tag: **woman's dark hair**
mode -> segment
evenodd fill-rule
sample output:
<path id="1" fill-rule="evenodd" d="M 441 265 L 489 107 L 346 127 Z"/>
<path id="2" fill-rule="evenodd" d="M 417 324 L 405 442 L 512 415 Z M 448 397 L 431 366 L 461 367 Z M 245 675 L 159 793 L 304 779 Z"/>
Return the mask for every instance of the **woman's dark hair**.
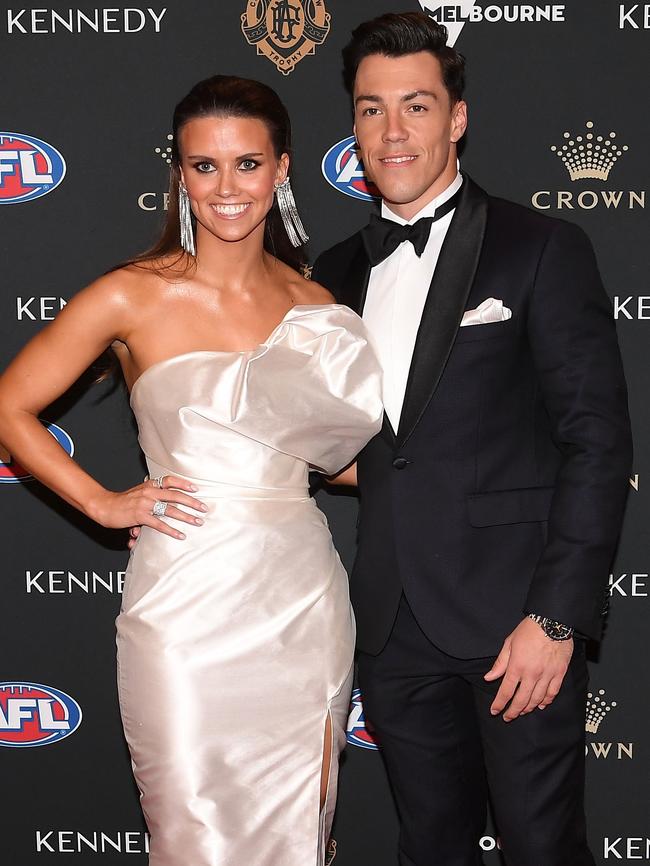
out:
<path id="1" fill-rule="evenodd" d="M 180 156 L 178 146 L 179 132 L 185 124 L 196 118 L 213 116 L 254 118 L 263 122 L 269 131 L 275 156 L 279 159 L 283 153 L 291 154 L 291 128 L 288 112 L 275 91 L 261 82 L 232 76 L 217 75 L 197 83 L 175 108 L 172 129 L 172 146 L 168 208 L 160 237 L 151 249 L 116 266 L 113 270 L 130 265 L 140 266 L 150 262 L 156 272 L 163 275 L 167 272 L 176 277 L 192 267 L 192 258 L 186 255 L 180 244 L 179 208 Z M 275 200 L 266 220 L 264 247 L 270 254 L 300 272 L 306 264 L 302 247 L 294 248 L 288 238 Z M 110 348 L 100 356 L 93 366 L 97 382 L 107 379 L 119 366 L 114 352 Z M 164 266 L 159 265 L 161 258 L 176 256 Z M 196 220 L 192 217 L 193 227 L 196 231 Z"/>
<path id="2" fill-rule="evenodd" d="M 407 12 L 386 14 L 361 24 L 353 31 L 351 40 L 343 50 L 344 79 L 347 89 L 352 93 L 358 68 L 362 60 L 368 56 L 378 54 L 390 57 L 399 57 L 424 51 L 432 53 L 440 62 L 445 86 L 449 94 L 452 105 L 462 99 L 465 83 L 465 58 L 447 43 L 447 27 L 436 22 L 424 12 Z"/>
<path id="3" fill-rule="evenodd" d="M 180 157 L 178 145 L 179 133 L 183 126 L 193 119 L 212 116 L 225 118 L 230 117 L 254 118 L 264 122 L 269 132 L 275 156 L 279 159 L 283 153 L 291 154 L 291 127 L 288 112 L 275 91 L 270 87 L 258 81 L 233 76 L 215 75 L 196 84 L 175 108 L 173 117 L 170 183 L 167 214 L 161 235 L 152 248 L 125 263 L 136 265 L 157 260 L 176 253 L 178 258 L 174 265 L 181 265 L 184 254 L 180 243 L 179 222 L 179 205 Z M 296 270 L 300 270 L 305 263 L 301 248 L 294 249 L 287 237 L 276 200 L 266 219 L 264 249 Z M 196 228 L 195 217 L 192 224 Z"/>

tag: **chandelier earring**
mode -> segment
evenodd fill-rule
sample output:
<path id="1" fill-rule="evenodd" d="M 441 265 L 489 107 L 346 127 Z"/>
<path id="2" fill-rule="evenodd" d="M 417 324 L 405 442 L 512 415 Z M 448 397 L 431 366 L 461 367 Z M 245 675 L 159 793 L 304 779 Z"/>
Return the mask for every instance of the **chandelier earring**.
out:
<path id="1" fill-rule="evenodd" d="M 291 187 L 289 177 L 287 177 L 284 181 L 275 187 L 275 191 L 280 213 L 288 236 L 291 243 L 294 247 L 300 246 L 310 240 L 308 236 L 298 213 L 296 204 Z"/>
<path id="2" fill-rule="evenodd" d="M 196 255 L 195 243 L 192 222 L 192 213 L 188 193 L 183 183 L 179 182 L 178 196 L 179 206 L 180 239 L 182 248 L 192 256 Z"/>

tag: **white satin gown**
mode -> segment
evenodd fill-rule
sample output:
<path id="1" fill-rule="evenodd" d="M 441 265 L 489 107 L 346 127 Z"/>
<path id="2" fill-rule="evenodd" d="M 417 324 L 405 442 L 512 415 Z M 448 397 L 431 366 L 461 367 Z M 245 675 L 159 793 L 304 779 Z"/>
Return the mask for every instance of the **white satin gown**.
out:
<path id="1" fill-rule="evenodd" d="M 248 352 L 190 352 L 152 365 L 133 385 L 131 402 L 151 477 L 174 474 L 192 480 L 199 488 L 195 495 L 210 507 L 202 527 L 176 523 L 188 536 L 181 542 L 144 526 L 130 558 L 117 628 L 119 690 L 122 718 L 151 839 L 150 866 L 322 866 L 335 803 L 338 757 L 344 744 L 355 636 L 345 571 L 334 548 L 326 519 L 307 492 L 309 465 L 331 475 L 349 463 L 381 426 L 380 370 L 360 318 L 344 305 L 294 306 L 263 344 Z M 332 722 L 332 754 L 326 808 L 320 810 L 320 781 L 327 716 Z"/>

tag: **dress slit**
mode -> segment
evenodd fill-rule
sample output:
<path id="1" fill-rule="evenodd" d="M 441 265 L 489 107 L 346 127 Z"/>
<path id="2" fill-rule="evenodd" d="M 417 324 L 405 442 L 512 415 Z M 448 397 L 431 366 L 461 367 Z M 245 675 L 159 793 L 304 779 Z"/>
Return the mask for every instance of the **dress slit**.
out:
<path id="1" fill-rule="evenodd" d="M 323 743 L 323 751 L 319 793 L 320 802 L 319 823 L 319 836 L 317 866 L 324 866 L 326 853 L 333 817 L 333 804 L 331 804 L 331 781 L 334 750 L 334 738 L 331 706 L 328 705 L 325 720 Z"/>
<path id="2" fill-rule="evenodd" d="M 353 667 L 351 667 L 339 688 L 327 704 L 324 727 L 323 748 L 323 761 L 319 792 L 319 798 L 322 794 L 325 766 L 326 740 L 329 720 L 329 741 L 330 751 L 324 801 L 319 813 L 319 837 L 317 866 L 329 866 L 336 855 L 336 843 L 331 836 L 337 798 L 339 759 L 346 742 L 346 726 L 349 709 L 349 699 L 353 677 Z"/>

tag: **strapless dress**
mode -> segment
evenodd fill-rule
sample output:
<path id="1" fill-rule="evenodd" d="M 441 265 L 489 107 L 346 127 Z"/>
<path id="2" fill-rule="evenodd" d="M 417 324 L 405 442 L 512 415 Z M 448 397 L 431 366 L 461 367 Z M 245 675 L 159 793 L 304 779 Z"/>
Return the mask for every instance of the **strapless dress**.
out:
<path id="1" fill-rule="evenodd" d="M 209 506 L 203 527 L 176 523 L 188 536 L 182 542 L 144 526 L 130 557 L 117 629 L 119 696 L 125 733 L 151 839 L 150 866 L 322 866 L 335 803 L 338 756 L 344 744 L 355 635 L 346 574 L 334 547 L 325 517 L 307 492 L 310 466 L 330 475 L 347 465 L 381 427 L 380 370 L 361 319 L 345 306 L 331 304 L 293 307 L 263 344 L 246 352 L 193 351 L 152 365 L 134 383 L 131 399 L 150 476 L 175 475 L 191 479 L 199 489 L 195 495 Z M 327 803 L 320 809 L 320 783 L 326 720 L 330 718 L 332 734 Z"/>

